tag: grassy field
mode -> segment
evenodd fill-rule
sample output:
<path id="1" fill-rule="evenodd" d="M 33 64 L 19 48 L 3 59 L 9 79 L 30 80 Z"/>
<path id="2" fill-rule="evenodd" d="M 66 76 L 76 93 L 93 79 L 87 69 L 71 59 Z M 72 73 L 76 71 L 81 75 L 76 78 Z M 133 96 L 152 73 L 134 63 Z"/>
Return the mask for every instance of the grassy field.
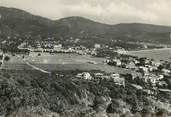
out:
<path id="1" fill-rule="evenodd" d="M 38 56 L 37 53 L 32 53 L 31 55 L 23 57 L 24 56 L 9 56 L 11 57 L 10 61 L 3 63 L 5 64 L 1 67 L 5 69 L 10 69 L 23 70 L 23 69 L 27 70 L 31 70 L 34 68 L 32 68 L 26 64 L 26 61 L 37 67 L 38 67 L 44 70 L 50 71 L 54 71 L 71 70 L 88 70 L 86 71 L 93 70 L 99 70 L 104 71 L 109 73 L 112 72 L 127 74 L 125 73 L 131 73 L 132 71 L 125 69 L 120 68 L 111 66 L 104 64 L 103 63 L 104 58 L 99 58 L 93 57 L 86 55 L 68 54 L 57 54 L 51 55 L 47 53 L 44 53 L 40 55 L 42 56 Z M 98 64 L 93 64 L 89 63 L 89 61 L 93 61 L 97 63 Z"/>
<path id="2" fill-rule="evenodd" d="M 104 59 L 102 58 L 98 58 L 92 57 L 88 55 L 84 55 L 72 54 L 54 54 L 52 55 L 48 53 L 41 53 L 40 57 L 39 55 L 38 57 L 38 53 L 32 53 L 28 56 L 24 56 L 24 59 L 22 55 L 10 56 L 11 60 L 7 62 L 10 63 L 25 63 L 25 61 L 27 61 L 31 63 L 35 63 L 48 64 L 77 64 L 86 63 L 90 61 L 94 61 L 98 63 L 102 63 Z"/>

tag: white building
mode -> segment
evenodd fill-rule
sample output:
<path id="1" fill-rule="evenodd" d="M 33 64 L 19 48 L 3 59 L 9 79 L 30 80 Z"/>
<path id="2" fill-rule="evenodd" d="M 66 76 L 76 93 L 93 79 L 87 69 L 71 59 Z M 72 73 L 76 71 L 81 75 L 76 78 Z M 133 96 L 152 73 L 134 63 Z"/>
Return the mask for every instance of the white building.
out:
<path id="1" fill-rule="evenodd" d="M 117 49 L 117 53 L 122 54 L 126 54 L 127 53 L 125 49 L 121 48 L 123 49 Z"/>
<path id="2" fill-rule="evenodd" d="M 101 45 L 99 44 L 94 44 L 94 48 L 95 48 L 98 49 L 96 48 L 101 48 Z"/>
<path id="3" fill-rule="evenodd" d="M 162 72 L 167 73 L 171 73 L 171 71 L 167 69 L 162 69 Z"/>
<path id="4" fill-rule="evenodd" d="M 158 82 L 158 85 L 161 86 L 167 86 L 169 85 L 165 82 L 167 81 L 162 81 Z"/>
<path id="5" fill-rule="evenodd" d="M 138 68 L 144 72 L 144 73 L 148 73 L 148 68 L 143 66 L 141 66 Z"/>
<path id="6" fill-rule="evenodd" d="M 127 66 L 126 64 L 126 68 L 131 69 L 136 69 L 136 66 L 134 62 L 130 62 Z"/>
<path id="7" fill-rule="evenodd" d="M 125 79 L 123 78 L 116 78 L 112 80 L 116 83 L 115 84 L 123 86 L 125 86 Z"/>
<path id="8" fill-rule="evenodd" d="M 114 84 L 125 86 L 125 79 L 120 77 L 120 74 L 112 74 L 110 75 L 111 79 L 116 83 Z"/>
<path id="9" fill-rule="evenodd" d="M 162 76 L 158 76 L 151 74 L 145 74 L 143 78 L 145 79 L 143 80 L 147 83 L 151 83 L 154 87 L 159 81 L 160 83 L 160 81 L 163 77 Z"/>
<path id="10" fill-rule="evenodd" d="M 97 56 L 95 55 L 97 55 L 97 51 L 95 49 L 91 51 L 91 55 Z"/>
<path id="11" fill-rule="evenodd" d="M 152 65 L 157 67 L 161 65 L 161 63 L 157 61 L 151 61 L 151 63 Z"/>
<path id="12" fill-rule="evenodd" d="M 92 75 L 91 77 L 90 73 L 86 72 L 81 73 L 77 74 L 78 75 L 75 77 L 80 78 L 87 80 L 91 80 L 92 79 Z"/>
<path id="13" fill-rule="evenodd" d="M 113 59 L 112 61 L 116 63 L 116 66 L 121 66 L 122 64 L 122 62 L 118 59 Z"/>
<path id="14" fill-rule="evenodd" d="M 101 73 L 95 73 L 94 75 L 97 77 L 101 77 L 105 74 Z"/>
<path id="15" fill-rule="evenodd" d="M 1 59 L 0 57 L 0 62 L 3 63 L 4 55 L 2 51 L 0 49 L 0 53 Z"/>
<path id="16" fill-rule="evenodd" d="M 112 79 L 120 78 L 120 74 L 112 74 L 110 75 Z"/>
<path id="17" fill-rule="evenodd" d="M 158 68 L 156 66 L 146 65 L 144 66 L 147 67 L 149 71 L 157 70 Z"/>
<path id="18" fill-rule="evenodd" d="M 54 45 L 54 50 L 59 51 L 57 50 L 61 50 L 62 46 L 62 44 L 57 44 L 59 45 Z"/>

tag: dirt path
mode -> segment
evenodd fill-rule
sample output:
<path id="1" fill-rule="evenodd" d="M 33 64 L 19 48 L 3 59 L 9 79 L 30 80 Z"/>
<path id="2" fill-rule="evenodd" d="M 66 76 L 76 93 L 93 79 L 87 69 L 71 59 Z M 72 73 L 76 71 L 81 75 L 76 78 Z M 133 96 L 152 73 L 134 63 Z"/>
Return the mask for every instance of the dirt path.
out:
<path id="1" fill-rule="evenodd" d="M 28 62 L 26 62 L 26 64 L 36 70 L 40 71 L 44 73 L 48 73 L 49 75 L 50 72 L 42 69 L 33 65 L 32 65 Z"/>

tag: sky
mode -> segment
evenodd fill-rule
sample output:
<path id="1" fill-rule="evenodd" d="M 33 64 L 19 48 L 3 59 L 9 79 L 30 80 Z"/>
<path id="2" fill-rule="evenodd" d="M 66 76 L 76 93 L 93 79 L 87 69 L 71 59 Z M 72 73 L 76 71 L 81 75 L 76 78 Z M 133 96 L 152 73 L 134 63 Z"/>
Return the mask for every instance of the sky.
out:
<path id="1" fill-rule="evenodd" d="M 171 0 L 0 0 L 0 6 L 12 7 L 21 9 L 29 12 L 33 14 L 42 16 L 47 17 L 51 19 L 57 20 L 58 19 L 71 16 L 79 16 L 83 17 L 88 18 L 95 21 L 109 24 L 126 23 L 146 23 L 151 24 L 166 25 L 170 25 L 171 27 Z"/>

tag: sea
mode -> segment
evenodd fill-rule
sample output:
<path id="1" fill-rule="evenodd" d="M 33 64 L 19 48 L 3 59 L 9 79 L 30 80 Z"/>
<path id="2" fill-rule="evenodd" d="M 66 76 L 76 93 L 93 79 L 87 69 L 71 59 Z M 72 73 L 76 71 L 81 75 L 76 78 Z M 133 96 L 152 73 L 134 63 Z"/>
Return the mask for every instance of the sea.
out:
<path id="1" fill-rule="evenodd" d="M 132 51 L 126 51 L 127 56 L 128 55 L 131 55 L 141 57 L 145 57 L 156 60 L 157 61 L 163 60 L 166 61 L 171 62 L 171 48 L 164 48 L 160 49 L 154 49 L 146 50 Z"/>

